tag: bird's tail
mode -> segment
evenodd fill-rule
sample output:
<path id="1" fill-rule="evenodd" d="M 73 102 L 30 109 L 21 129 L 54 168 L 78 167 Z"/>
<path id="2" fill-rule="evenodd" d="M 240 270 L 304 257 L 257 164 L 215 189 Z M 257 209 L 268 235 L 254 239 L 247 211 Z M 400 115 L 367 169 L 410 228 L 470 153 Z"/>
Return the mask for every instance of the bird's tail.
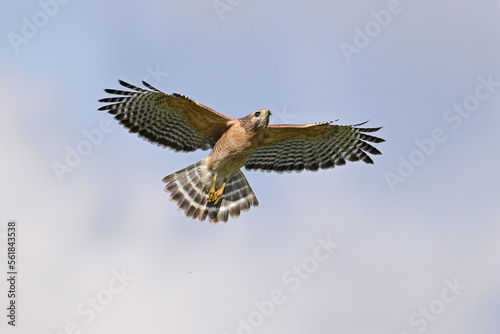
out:
<path id="1" fill-rule="evenodd" d="M 185 216 L 204 221 L 207 217 L 211 223 L 223 222 L 227 222 L 230 214 L 232 218 L 237 218 L 242 211 L 248 211 L 251 206 L 258 206 L 258 201 L 243 173 L 239 171 L 228 180 L 221 198 L 216 204 L 207 201 L 208 192 L 212 184 L 212 173 L 205 164 L 205 159 L 194 164 L 173 174 L 166 176 L 163 180 L 166 184 L 165 191 L 171 193 L 170 200 L 177 202 L 178 209 L 185 211 Z"/>

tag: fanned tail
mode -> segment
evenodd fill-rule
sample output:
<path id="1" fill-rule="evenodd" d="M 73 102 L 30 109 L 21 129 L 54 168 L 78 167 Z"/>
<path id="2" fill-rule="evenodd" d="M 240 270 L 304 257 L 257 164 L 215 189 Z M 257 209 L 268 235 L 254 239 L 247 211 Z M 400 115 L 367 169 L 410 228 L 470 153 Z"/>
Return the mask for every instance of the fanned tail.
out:
<path id="1" fill-rule="evenodd" d="M 209 203 L 208 208 L 208 215 L 210 223 L 215 223 L 219 221 L 226 223 L 230 214 L 233 219 L 239 217 L 241 211 L 249 211 L 251 206 L 258 206 L 258 201 L 246 178 L 242 172 L 239 171 L 231 177 L 226 184 L 221 200 L 217 204 Z"/>
<path id="2" fill-rule="evenodd" d="M 190 166 L 164 178 L 163 182 L 167 183 L 165 187 L 165 191 L 171 193 L 170 200 L 176 202 L 179 210 L 185 211 L 185 216 L 203 221 L 208 217 L 209 221 L 214 224 L 218 222 L 227 222 L 229 215 L 233 218 L 237 218 L 242 211 L 248 211 L 251 206 L 258 206 L 258 201 L 243 173 L 239 171 L 228 180 L 221 198 L 217 204 L 209 203 L 207 199 L 208 194 L 212 181 L 212 172 L 205 166 L 204 159 Z"/>

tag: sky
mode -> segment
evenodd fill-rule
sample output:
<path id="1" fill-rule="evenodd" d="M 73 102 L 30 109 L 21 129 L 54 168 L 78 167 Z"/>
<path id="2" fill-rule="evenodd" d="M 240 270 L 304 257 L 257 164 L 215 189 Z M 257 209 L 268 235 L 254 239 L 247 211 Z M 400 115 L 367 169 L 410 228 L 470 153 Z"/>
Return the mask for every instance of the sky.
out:
<path id="1" fill-rule="evenodd" d="M 0 13 L 0 120 L 0 186 L 1 333 L 204 333 L 208 334 L 325 333 L 413 334 L 418 333 L 498 333 L 500 308 L 500 213 L 498 131 L 500 120 L 500 2 L 496 0 L 471 1 L 459 0 L 287 1 L 237 0 L 101 1 L 28 0 L 3 4 Z M 207 156 L 209 152 L 179 153 L 150 144 L 125 130 L 109 114 L 97 111 L 105 88 L 119 88 L 118 79 L 140 86 L 143 79 L 166 93 L 181 93 L 228 116 L 241 117 L 263 107 L 272 111 L 271 123 L 306 123 L 339 119 L 342 126 L 369 120 L 368 126 L 384 126 L 377 134 L 387 141 L 376 145 L 383 155 L 373 157 L 373 166 L 355 161 L 334 169 L 281 175 L 243 171 L 261 204 L 235 219 L 216 225 L 184 218 L 163 190 L 162 178 Z M 8 274 L 8 246 L 15 241 L 15 274 Z"/>

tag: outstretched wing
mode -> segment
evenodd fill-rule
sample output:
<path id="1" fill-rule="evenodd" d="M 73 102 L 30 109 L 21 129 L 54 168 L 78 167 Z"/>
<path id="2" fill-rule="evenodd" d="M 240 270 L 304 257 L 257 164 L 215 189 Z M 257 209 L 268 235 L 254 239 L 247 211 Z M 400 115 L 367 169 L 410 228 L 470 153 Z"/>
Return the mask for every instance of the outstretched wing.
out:
<path id="1" fill-rule="evenodd" d="M 322 122 L 303 125 L 272 125 L 267 127 L 262 145 L 256 149 L 245 165 L 245 169 L 262 171 L 289 172 L 307 170 L 316 171 L 320 169 L 327 169 L 344 164 L 348 161 L 356 161 L 360 160 L 372 164 L 372 160 L 367 153 L 378 155 L 380 151 L 366 142 L 380 143 L 386 140 L 366 134 L 377 131 L 382 127 L 374 128 L 360 128 L 366 122 L 354 125 L 342 126 L 328 124 L 333 122 Z"/>
<path id="2" fill-rule="evenodd" d="M 229 127 L 233 119 L 225 116 L 193 100 L 178 94 L 171 95 L 163 93 L 144 81 L 143 84 L 151 90 L 146 90 L 132 85 L 120 80 L 119 83 L 132 91 L 126 91 L 110 89 L 104 89 L 108 93 L 120 96 L 101 99 L 99 102 L 111 103 L 98 109 L 105 110 L 114 115 L 117 120 L 132 133 L 136 133 L 141 137 L 153 143 L 179 151 L 194 151 L 200 148 L 205 150 L 214 146 L 216 142 Z"/>

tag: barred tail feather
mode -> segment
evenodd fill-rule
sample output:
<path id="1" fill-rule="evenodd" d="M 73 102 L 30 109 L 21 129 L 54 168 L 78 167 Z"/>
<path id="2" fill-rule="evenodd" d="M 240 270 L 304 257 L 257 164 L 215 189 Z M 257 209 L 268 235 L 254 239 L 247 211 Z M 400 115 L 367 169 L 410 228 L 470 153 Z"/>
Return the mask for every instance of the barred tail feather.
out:
<path id="1" fill-rule="evenodd" d="M 208 206 L 208 215 L 210 223 L 215 223 L 219 221 L 223 222 L 227 222 L 229 215 L 233 218 L 239 217 L 241 211 L 249 211 L 251 206 L 258 206 L 258 201 L 246 178 L 242 172 L 239 171 L 231 177 L 226 184 L 223 195 L 219 202 L 215 205 L 211 203 Z"/>
<path id="2" fill-rule="evenodd" d="M 239 171 L 228 180 L 224 189 L 224 192 L 217 204 L 209 203 L 207 199 L 212 180 L 212 173 L 205 165 L 203 160 L 202 160 L 186 168 L 168 176 L 162 180 L 166 183 L 165 191 L 171 193 L 170 200 L 176 202 L 179 210 L 185 211 L 185 216 L 203 221 L 208 217 L 209 221 L 214 224 L 218 222 L 227 222 L 229 215 L 233 218 L 237 218 L 242 211 L 248 211 L 251 206 L 258 206 L 258 201 L 243 173 Z"/>

